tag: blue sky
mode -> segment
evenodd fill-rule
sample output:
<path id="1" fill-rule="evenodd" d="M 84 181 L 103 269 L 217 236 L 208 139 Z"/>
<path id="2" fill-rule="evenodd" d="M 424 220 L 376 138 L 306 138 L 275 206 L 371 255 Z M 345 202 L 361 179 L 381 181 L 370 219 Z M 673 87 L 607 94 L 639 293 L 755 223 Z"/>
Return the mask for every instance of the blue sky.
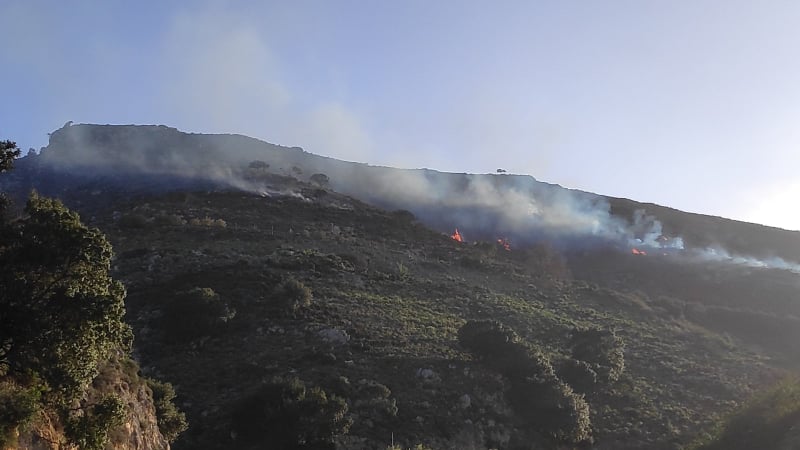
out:
<path id="1" fill-rule="evenodd" d="M 288 2 L 162 1 L 156 2 L 3 0 L 0 4 L 0 24 L 2 28 L 0 90 L 5 105 L 0 114 L 0 139 L 15 139 L 22 148 L 46 146 L 47 133 L 68 122 L 166 124 L 185 131 L 239 133 L 329 156 L 381 165 L 483 173 L 501 168 L 565 186 L 792 229 L 800 229 L 800 27 L 800 2 L 776 0 L 761 2 L 731 0 L 527 1 L 296 1 Z"/>

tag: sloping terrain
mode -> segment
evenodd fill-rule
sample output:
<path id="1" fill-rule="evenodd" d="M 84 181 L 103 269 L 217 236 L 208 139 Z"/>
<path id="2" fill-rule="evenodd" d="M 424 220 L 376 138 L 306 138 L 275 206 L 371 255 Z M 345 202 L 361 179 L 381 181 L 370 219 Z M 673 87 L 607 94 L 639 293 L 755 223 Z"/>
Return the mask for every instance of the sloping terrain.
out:
<path id="1" fill-rule="evenodd" d="M 459 439 L 469 439 L 477 445 L 510 445 L 510 438 L 521 435 L 505 397 L 502 377 L 478 363 L 458 345 L 456 333 L 466 320 L 492 318 L 508 325 L 556 361 L 567 357 L 567 335 L 575 326 L 615 328 L 625 342 L 626 371 L 621 380 L 609 391 L 590 399 L 597 448 L 666 448 L 690 440 L 696 432 L 772 376 L 768 361 L 728 337 L 716 334 L 641 293 L 624 293 L 585 282 L 562 279 L 566 270 L 557 256 L 538 248 L 507 252 L 501 246 L 461 244 L 414 223 L 407 213 L 384 212 L 337 194 L 307 189 L 304 197 L 262 197 L 241 192 L 182 193 L 141 198 L 122 205 L 98 218 L 96 223 L 110 235 L 118 254 L 116 271 L 128 286 L 128 309 L 146 369 L 176 384 L 192 427 L 176 448 L 223 448 L 230 446 L 230 415 L 235 403 L 272 376 L 294 374 L 350 399 L 352 405 L 373 401 L 359 398 L 358 383 L 377 383 L 388 387 L 398 415 L 368 411 L 354 423 L 347 446 L 366 438 L 365 448 L 378 448 L 392 439 L 405 443 L 426 442 L 437 448 L 462 448 Z M 164 320 L 163 310 L 174 295 L 197 287 L 213 289 L 237 315 L 193 339 L 176 341 L 167 331 L 177 325 Z M 313 290 L 311 306 L 290 317 L 276 307 L 276 285 L 291 276 Z M 462 408 L 459 399 L 466 394 L 471 400 L 469 408 Z M 350 337 L 345 343 L 335 341 L 340 332 Z"/>
<path id="2" fill-rule="evenodd" d="M 63 172 L 46 159 L 64 150 L 61 160 L 78 150 L 56 139 L 43 155 L 21 160 L 17 171 L 3 181 L 21 195 L 31 187 L 60 197 L 108 235 L 116 252 L 114 272 L 127 286 L 128 319 L 136 333 L 136 349 L 145 373 L 173 383 L 191 426 L 173 446 L 177 448 L 247 448 L 235 421 L 250 398 L 274 377 L 296 377 L 347 401 L 350 432 L 335 438 L 342 448 L 384 448 L 393 441 L 408 447 L 421 442 L 435 448 L 552 448 L 553 442 L 523 421 L 511 403 L 508 378 L 459 344 L 458 331 L 469 320 L 493 319 L 517 331 L 524 345 L 542 352 L 556 367 L 570 358 L 570 335 L 576 329 L 611 329 L 624 341 L 625 368 L 619 380 L 587 394 L 595 449 L 680 448 L 753 393 L 798 365 L 798 275 L 789 271 L 691 258 L 675 248 L 635 255 L 619 241 L 576 240 L 565 248 L 541 234 L 536 244 L 515 237 L 509 251 L 495 238 L 515 231 L 498 211 L 481 203 L 444 203 L 436 215 L 436 203 L 415 204 L 374 190 L 362 199 L 384 206 L 416 207 L 417 211 L 382 209 L 336 191 L 349 177 L 332 175 L 341 162 L 315 166 L 307 161 L 328 161 L 295 149 L 271 148 L 270 153 L 247 153 L 221 177 L 185 171 L 186 149 L 200 149 L 216 158 L 235 141 L 263 149 L 267 144 L 245 138 L 184 135 L 166 127 L 109 128 L 79 129 L 93 132 L 94 151 L 141 160 L 135 153 L 141 131 L 158 128 L 152 158 L 164 167 L 176 164 L 176 172 L 136 174 L 127 161 L 122 171 Z M 658 214 L 665 234 L 703 245 L 742 242 L 736 251 L 793 259 L 796 233 L 676 212 L 664 213 L 647 205 L 647 214 Z M 553 206 L 569 200 L 560 188 L 531 180 L 527 182 Z M 610 199 L 612 217 L 634 224 L 632 202 Z M 465 175 L 443 174 L 437 185 L 462 186 L 468 194 L 475 181 Z M 774 246 L 756 253 L 738 233 L 746 228 Z M 471 242 L 457 242 L 448 235 L 452 224 L 471 231 Z M 310 289 L 311 298 L 293 303 L 286 286 Z M 494 187 L 517 182 L 513 177 L 485 176 Z M 592 210 L 599 196 L 581 194 L 583 211 Z M 330 183 L 309 182 L 310 174 L 330 174 Z M 481 214 L 500 214 L 477 225 L 468 222 Z M 255 159 L 271 167 L 247 165 Z M 367 166 L 359 166 L 355 173 L 368 174 Z M 178 147 L 176 139 L 196 140 Z"/>

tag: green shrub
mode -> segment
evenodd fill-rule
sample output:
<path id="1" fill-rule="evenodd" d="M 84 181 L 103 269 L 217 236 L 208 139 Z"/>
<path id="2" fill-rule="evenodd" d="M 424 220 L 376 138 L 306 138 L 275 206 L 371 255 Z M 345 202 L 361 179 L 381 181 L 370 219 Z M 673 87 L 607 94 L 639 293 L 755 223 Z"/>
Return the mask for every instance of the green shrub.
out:
<path id="1" fill-rule="evenodd" d="M 479 355 L 484 363 L 496 370 L 511 381 L 511 388 L 506 394 L 516 414 L 532 428 L 560 443 L 576 444 L 591 441 L 591 428 L 589 408 L 582 395 L 577 394 L 568 386 L 558 379 L 550 362 L 539 350 L 529 348 L 521 342 L 514 331 L 494 321 L 469 321 L 459 331 L 459 343 Z"/>
<path id="2" fill-rule="evenodd" d="M 518 338 L 517 334 L 511 329 L 498 322 L 489 320 L 470 320 L 459 329 L 458 336 L 459 343 L 468 350 L 482 357 L 490 356 L 510 343 L 516 342 Z"/>
<path id="3" fill-rule="evenodd" d="M 35 415 L 39 407 L 40 391 L 33 388 L 24 388 L 16 384 L 4 382 L 0 386 L 0 448 L 4 448 L 10 444 L 14 434 L 15 430 L 29 424 Z"/>
<path id="4" fill-rule="evenodd" d="M 228 322 L 235 317 L 236 311 L 227 305 L 216 292 L 209 288 L 197 288 L 191 290 L 177 293 L 174 298 L 164 306 L 162 320 L 166 334 L 171 338 L 181 341 L 186 341 L 213 334 L 217 332 Z"/>
<path id="5" fill-rule="evenodd" d="M 510 400 L 515 412 L 533 427 L 544 434 L 559 442 L 574 444 L 590 441 L 591 437 L 591 427 L 589 407 L 582 395 L 574 393 L 570 387 L 555 379 L 548 380 L 528 380 L 513 383 L 510 393 Z"/>
<path id="6" fill-rule="evenodd" d="M 458 332 L 459 343 L 464 347 L 477 355 L 494 369 L 510 379 L 523 379 L 528 377 L 547 378 L 554 378 L 555 374 L 549 361 L 539 352 L 533 350 L 519 342 L 519 338 L 513 330 L 495 321 L 485 320 L 467 322 Z"/>
<path id="7" fill-rule="evenodd" d="M 152 391 L 158 426 L 159 430 L 164 437 L 171 443 L 183 432 L 188 428 L 188 424 L 185 414 L 179 410 L 174 403 L 176 395 L 174 388 L 170 383 L 162 382 L 152 379 L 147 379 L 147 385 Z"/>
<path id="8" fill-rule="evenodd" d="M 222 219 L 213 219 L 209 216 L 205 216 L 201 218 L 192 218 L 189 222 L 190 225 L 195 226 L 210 227 L 227 228 L 227 222 Z"/>
<path id="9" fill-rule="evenodd" d="M 65 434 L 68 440 L 83 450 L 103 450 L 109 440 L 109 432 L 114 428 L 121 425 L 125 418 L 125 404 L 117 395 L 108 395 L 96 404 L 71 411 L 71 416 L 66 418 Z"/>
<path id="10" fill-rule="evenodd" d="M 724 420 L 708 435 L 687 447 L 688 449 L 703 450 L 744 450 L 749 449 L 798 448 L 800 441 L 796 432 L 797 425 L 800 421 L 800 377 L 792 377 L 755 396 Z"/>
<path id="11" fill-rule="evenodd" d="M 352 422 L 347 415 L 347 405 L 344 400 L 334 395 L 329 396 L 319 387 L 308 388 L 303 382 L 296 378 L 287 380 L 283 379 L 275 379 L 241 401 L 232 414 L 232 425 L 237 437 L 246 443 L 268 445 L 272 448 L 290 449 L 313 448 L 333 448 L 334 437 L 347 433 Z"/>
<path id="12" fill-rule="evenodd" d="M 306 286 L 301 282 L 293 278 L 289 278 L 280 283 L 275 290 L 275 295 L 277 302 L 281 308 L 288 312 L 295 313 L 302 308 L 310 306 L 312 298 L 312 290 Z"/>
<path id="13" fill-rule="evenodd" d="M 597 329 L 573 329 L 569 345 L 572 349 L 572 358 L 589 363 L 598 376 L 598 380 L 607 383 L 612 383 L 618 380 L 624 370 L 624 342 L 613 330 Z"/>
<path id="14" fill-rule="evenodd" d="M 348 397 L 354 398 L 353 407 L 359 414 L 365 417 L 377 418 L 383 416 L 395 417 L 399 411 L 395 399 L 391 398 L 391 390 L 386 386 L 373 380 L 361 379 L 353 386 L 352 395 L 348 394 Z"/>
<path id="15" fill-rule="evenodd" d="M 594 392 L 597 386 L 598 376 L 591 364 L 584 361 L 579 361 L 571 358 L 562 362 L 559 366 L 557 372 L 558 377 L 570 386 L 574 391 L 586 394 Z"/>

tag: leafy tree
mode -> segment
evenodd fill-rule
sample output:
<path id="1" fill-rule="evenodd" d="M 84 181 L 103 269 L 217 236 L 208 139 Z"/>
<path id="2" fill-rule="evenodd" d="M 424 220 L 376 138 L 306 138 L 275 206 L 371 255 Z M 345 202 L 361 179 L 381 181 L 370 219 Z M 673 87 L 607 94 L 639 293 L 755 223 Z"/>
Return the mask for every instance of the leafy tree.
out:
<path id="1" fill-rule="evenodd" d="M 117 395 L 109 395 L 102 399 L 99 403 L 82 408 L 66 420 L 65 435 L 82 450 L 104 450 L 109 440 L 109 431 L 123 423 L 125 418 L 125 404 Z"/>
<path id="2" fill-rule="evenodd" d="M 7 141 L 0 141 L 0 174 L 12 170 L 14 161 L 20 154 L 20 151 L 17 147 L 15 142 L 6 140 Z M 7 197 L 4 193 L 0 193 L 0 220 L 2 220 L 6 209 L 10 203 Z"/>
<path id="3" fill-rule="evenodd" d="M 5 448 L 10 445 L 16 429 L 29 423 L 32 419 L 38 410 L 41 392 L 34 387 L 26 388 L 15 383 L 7 381 L 0 383 L 0 448 Z"/>
<path id="4" fill-rule="evenodd" d="M 130 329 L 123 321 L 125 291 L 123 285 L 109 276 L 112 253 L 111 247 L 103 234 L 82 224 L 77 214 L 69 210 L 60 202 L 33 194 L 28 201 L 24 218 L 0 226 L 0 364 L 1 371 L 13 374 L 36 373 L 64 403 L 71 401 L 97 374 L 98 364 L 108 358 L 113 350 L 129 348 L 132 336 Z"/>
<path id="5" fill-rule="evenodd" d="M 8 204 L 0 193 L 0 446 L 5 448 L 17 429 L 32 420 L 39 411 L 44 410 L 59 417 L 67 440 L 82 449 L 99 450 L 107 446 L 111 429 L 121 424 L 125 416 L 126 404 L 115 394 L 108 394 L 97 402 L 90 401 L 90 384 L 97 379 L 99 368 L 115 356 L 129 354 L 132 336 L 129 326 L 123 321 L 125 291 L 123 285 L 109 275 L 112 256 L 111 245 L 99 230 L 86 227 L 75 212 L 69 210 L 58 200 L 44 198 L 32 193 L 22 216 L 14 220 L 5 220 L 2 216 Z M 12 141 L 1 141 L 0 146 L 0 173 L 10 170 L 19 151 Z M 168 403 L 172 398 L 161 398 Z"/>
<path id="6" fill-rule="evenodd" d="M 6 140 L 4 141 L 0 141 L 0 173 L 2 173 L 12 169 L 14 160 L 15 158 L 19 157 L 21 151 L 13 141 Z"/>
<path id="7" fill-rule="evenodd" d="M 153 393 L 153 397 L 159 430 L 169 442 L 173 442 L 180 434 L 188 428 L 188 424 L 186 420 L 185 414 L 177 409 L 173 402 L 176 396 L 175 390 L 172 384 L 148 378 L 147 383 Z"/>

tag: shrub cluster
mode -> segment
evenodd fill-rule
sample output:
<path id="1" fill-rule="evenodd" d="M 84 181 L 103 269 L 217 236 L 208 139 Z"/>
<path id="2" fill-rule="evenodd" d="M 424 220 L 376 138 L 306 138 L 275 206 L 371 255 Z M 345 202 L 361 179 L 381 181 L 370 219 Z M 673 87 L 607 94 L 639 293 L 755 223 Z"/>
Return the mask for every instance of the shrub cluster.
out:
<path id="1" fill-rule="evenodd" d="M 147 379 L 147 385 L 151 389 L 156 413 L 158 428 L 162 435 L 171 443 L 184 431 L 188 428 L 188 424 L 185 414 L 177 409 L 174 403 L 176 395 L 174 388 L 172 384 L 152 379 Z"/>
<path id="2" fill-rule="evenodd" d="M 382 417 L 396 417 L 398 412 L 397 404 L 395 399 L 391 397 L 392 393 L 388 387 L 374 380 L 362 379 L 355 383 L 351 383 L 343 376 L 343 392 L 348 398 L 352 400 L 352 406 L 353 412 L 361 416 L 374 419 Z"/>
<path id="3" fill-rule="evenodd" d="M 229 321 L 235 317 L 237 311 L 227 305 L 213 289 L 196 287 L 188 291 L 179 292 L 164 306 L 162 319 L 165 332 L 170 338 L 185 342 L 197 338 L 214 334 Z"/>
<path id="4" fill-rule="evenodd" d="M 691 450 L 733 450 L 756 449 L 781 449 L 798 448 L 797 424 L 800 423 L 800 377 L 795 376 L 784 380 L 771 388 L 756 395 L 716 426 L 715 430 L 687 447 Z"/>
<path id="5" fill-rule="evenodd" d="M 560 442 L 574 444 L 591 441 L 591 428 L 588 405 L 582 395 L 577 394 L 557 377 L 548 359 L 539 352 L 529 348 L 521 342 L 513 330 L 495 321 L 468 321 L 458 332 L 460 344 L 475 354 L 511 381 L 511 389 L 507 394 L 516 413 L 536 430 Z"/>
<path id="6" fill-rule="evenodd" d="M 249 445 L 260 444 L 270 448 L 293 449 L 313 449 L 334 448 L 333 443 L 335 437 L 347 433 L 352 422 L 347 415 L 347 404 L 345 400 L 334 395 L 329 395 L 319 387 L 307 387 L 304 382 L 298 379 L 284 379 L 276 378 L 240 402 L 232 414 L 232 427 L 238 439 Z"/>
<path id="7" fill-rule="evenodd" d="M 201 218 L 192 218 L 189 222 L 190 225 L 195 226 L 214 227 L 223 228 L 227 228 L 227 222 L 222 219 L 213 219 L 208 216 L 205 216 Z"/>
<path id="8" fill-rule="evenodd" d="M 576 391 L 585 394 L 587 394 L 595 391 L 598 381 L 598 375 L 591 364 L 570 358 L 562 362 L 559 366 L 557 372 L 559 377 Z"/>
<path id="9" fill-rule="evenodd" d="M 125 418 L 125 403 L 117 396 L 112 394 L 105 397 L 97 404 L 86 406 L 77 411 L 72 411 L 65 418 L 65 434 L 69 440 L 83 450 L 104 450 L 109 441 L 109 431 L 123 423 Z"/>
<path id="10" fill-rule="evenodd" d="M 26 426 L 33 419 L 39 407 L 40 397 L 40 390 L 32 388 L 24 388 L 13 383 L 3 382 L 0 386 L 0 448 L 4 448 L 10 444 L 16 429 Z"/>
<path id="11" fill-rule="evenodd" d="M 283 281 L 275 288 L 274 295 L 275 300 L 282 310 L 291 313 L 295 313 L 301 309 L 310 306 L 312 298 L 312 290 L 306 286 L 301 282 L 293 278 L 288 278 Z"/>
<path id="12" fill-rule="evenodd" d="M 624 371 L 624 342 L 613 330 L 601 329 L 573 329 L 569 344 L 572 350 L 572 358 L 587 363 L 596 374 L 598 381 L 608 384 L 616 382 Z"/>

